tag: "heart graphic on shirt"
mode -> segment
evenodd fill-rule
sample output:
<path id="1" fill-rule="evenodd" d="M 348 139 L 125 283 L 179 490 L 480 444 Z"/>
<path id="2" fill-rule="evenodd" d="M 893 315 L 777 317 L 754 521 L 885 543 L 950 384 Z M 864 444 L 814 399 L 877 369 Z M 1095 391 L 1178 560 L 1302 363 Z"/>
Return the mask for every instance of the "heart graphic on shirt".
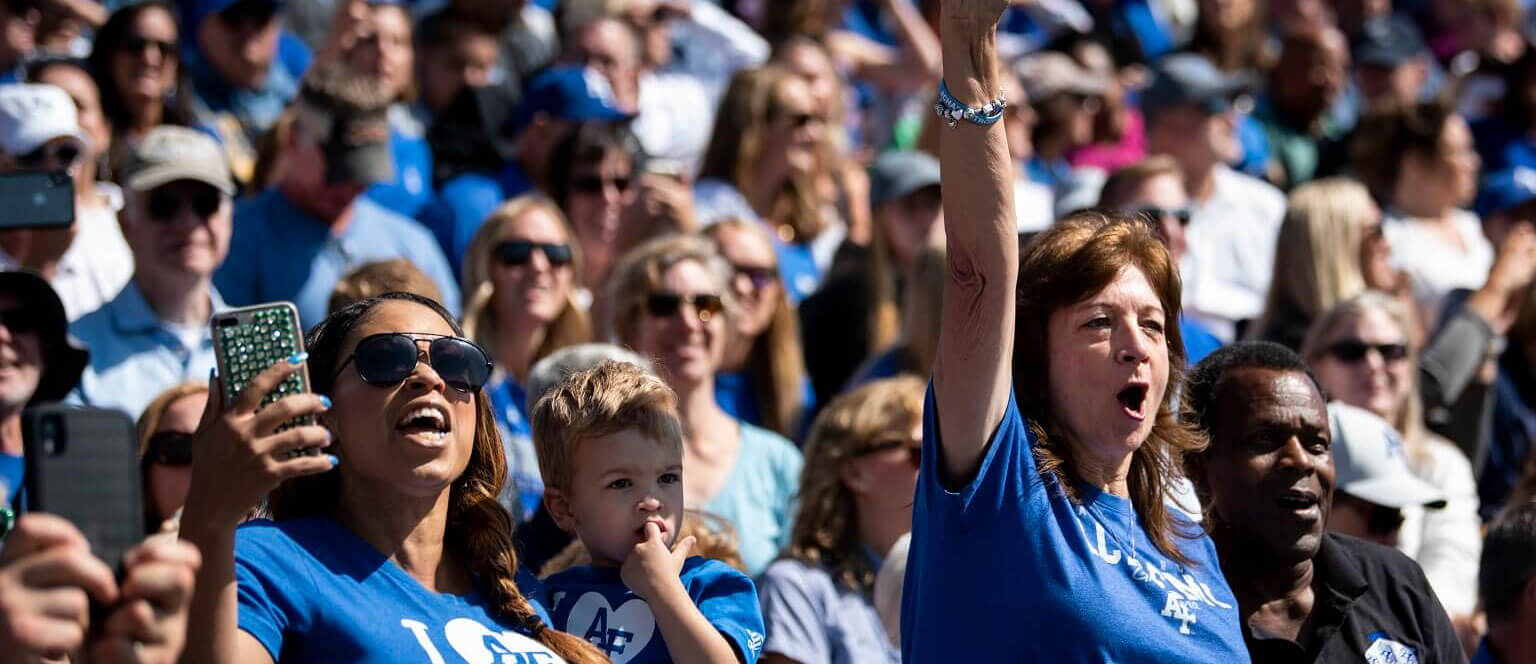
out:
<path id="1" fill-rule="evenodd" d="M 567 617 L 565 631 L 583 638 L 597 646 L 616 664 L 626 664 L 640 654 L 654 635 L 655 619 L 648 606 L 641 598 L 630 599 L 615 610 L 601 593 L 587 592 L 576 601 Z"/>
<path id="2" fill-rule="evenodd" d="M 475 620 L 461 617 L 449 621 L 444 628 L 445 635 L 450 645 L 467 664 L 495 664 L 505 662 L 514 662 L 534 664 L 559 664 L 563 661 L 545 646 L 526 636 L 512 631 L 494 632 Z"/>

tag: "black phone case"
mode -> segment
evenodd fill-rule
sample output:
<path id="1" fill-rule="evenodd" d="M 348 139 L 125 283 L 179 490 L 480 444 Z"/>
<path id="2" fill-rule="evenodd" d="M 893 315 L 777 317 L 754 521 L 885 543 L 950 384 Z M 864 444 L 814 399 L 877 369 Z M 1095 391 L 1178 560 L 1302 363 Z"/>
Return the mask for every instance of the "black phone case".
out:
<path id="1" fill-rule="evenodd" d="M 67 227 L 75 221 L 75 201 L 73 180 L 65 171 L 45 172 L 17 171 L 0 175 L 0 229 L 33 229 Z"/>
<path id="2" fill-rule="evenodd" d="M 119 566 L 124 552 L 144 541 L 145 529 L 141 477 L 134 423 L 126 414 L 111 410 L 51 405 L 28 410 L 23 419 L 23 436 L 25 443 L 25 480 L 28 510 L 53 514 L 71 521 L 87 538 L 95 555 L 110 565 Z"/>
<path id="3" fill-rule="evenodd" d="M 290 356 L 305 350 L 297 309 L 289 302 L 275 302 L 221 312 L 213 317 L 211 323 L 217 366 L 223 384 L 225 401 L 230 404 L 237 399 L 250 380 L 278 362 L 286 362 Z M 279 384 L 278 388 L 264 398 L 258 410 L 286 396 L 309 392 L 310 384 L 306 366 Z M 314 423 L 313 416 L 302 416 L 283 425 L 278 431 Z M 306 448 L 300 451 L 305 454 L 319 454 L 319 448 Z"/>

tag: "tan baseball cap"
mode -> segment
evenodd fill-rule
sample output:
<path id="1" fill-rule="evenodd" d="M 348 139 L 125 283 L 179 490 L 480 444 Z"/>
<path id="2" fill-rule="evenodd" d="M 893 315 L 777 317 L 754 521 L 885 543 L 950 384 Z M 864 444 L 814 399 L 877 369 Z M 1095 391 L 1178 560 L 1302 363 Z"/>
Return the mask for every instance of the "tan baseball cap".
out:
<path id="1" fill-rule="evenodd" d="M 204 133 L 183 127 L 164 125 L 153 129 L 131 150 L 126 163 L 123 182 L 126 188 L 133 191 L 143 192 L 177 180 L 191 180 L 206 183 L 229 195 L 234 195 L 236 187 L 222 149 L 216 140 Z"/>

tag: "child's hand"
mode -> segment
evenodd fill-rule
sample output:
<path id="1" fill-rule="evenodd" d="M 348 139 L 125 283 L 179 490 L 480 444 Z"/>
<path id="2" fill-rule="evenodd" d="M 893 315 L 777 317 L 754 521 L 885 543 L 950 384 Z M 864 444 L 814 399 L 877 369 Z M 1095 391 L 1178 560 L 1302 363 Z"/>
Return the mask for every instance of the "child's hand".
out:
<path id="1" fill-rule="evenodd" d="M 689 557 L 696 541 L 693 536 L 686 537 L 668 551 L 658 525 L 651 522 L 644 525 L 645 540 L 637 544 L 620 568 L 621 580 L 634 592 L 643 599 L 652 601 L 671 584 L 680 585 L 680 572 L 685 560 Z"/>

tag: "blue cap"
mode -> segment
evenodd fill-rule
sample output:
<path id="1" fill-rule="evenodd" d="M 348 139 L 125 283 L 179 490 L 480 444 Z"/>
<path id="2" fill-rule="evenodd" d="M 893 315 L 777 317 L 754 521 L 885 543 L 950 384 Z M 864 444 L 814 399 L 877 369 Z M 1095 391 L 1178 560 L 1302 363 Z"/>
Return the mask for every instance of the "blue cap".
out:
<path id="1" fill-rule="evenodd" d="M 270 5 L 275 13 L 283 7 L 283 0 L 178 0 L 186 31 L 195 34 L 195 30 L 210 16 L 223 12 L 235 5 L 243 2 Z"/>
<path id="2" fill-rule="evenodd" d="M 1518 166 L 1512 169 L 1502 171 L 1486 176 L 1477 197 L 1475 208 L 1479 215 L 1484 217 L 1513 208 L 1536 198 L 1536 169 L 1523 166 Z"/>
<path id="3" fill-rule="evenodd" d="M 1415 24 L 1406 17 L 1393 14 L 1373 18 L 1366 22 L 1353 46 L 1352 58 L 1357 64 L 1372 65 L 1380 67 L 1395 67 L 1418 56 L 1427 50 L 1422 34 Z"/>
<path id="4" fill-rule="evenodd" d="M 564 120 L 576 122 L 599 121 L 626 121 L 634 118 L 634 114 L 618 108 L 609 82 L 598 72 L 589 68 L 576 66 L 560 66 L 547 69 L 530 80 L 525 89 L 524 97 L 513 124 L 521 130 L 535 115 L 541 113 Z"/>
<path id="5" fill-rule="evenodd" d="M 1223 113 L 1232 106 L 1236 98 L 1249 92 L 1253 86 L 1252 77 L 1248 74 L 1223 72 L 1203 56 L 1192 53 L 1177 53 L 1165 57 L 1152 66 L 1152 79 L 1140 95 L 1141 108 L 1148 117 L 1160 111 L 1180 106 L 1195 105 L 1212 114 Z"/>

